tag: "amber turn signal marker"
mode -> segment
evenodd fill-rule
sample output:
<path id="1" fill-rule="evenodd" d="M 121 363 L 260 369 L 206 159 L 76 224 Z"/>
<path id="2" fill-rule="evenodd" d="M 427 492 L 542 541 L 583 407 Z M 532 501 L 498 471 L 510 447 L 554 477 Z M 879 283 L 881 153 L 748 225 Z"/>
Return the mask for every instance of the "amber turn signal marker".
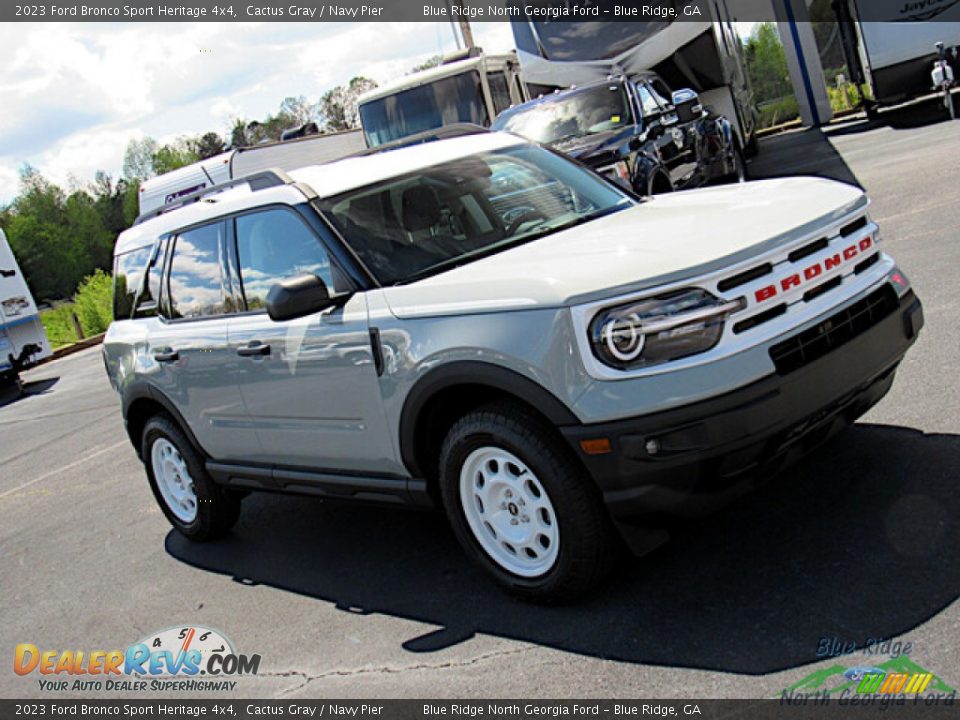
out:
<path id="1" fill-rule="evenodd" d="M 607 454 L 612 451 L 610 439 L 606 438 L 599 439 L 581 440 L 579 444 L 584 453 L 591 455 L 598 455 Z"/>

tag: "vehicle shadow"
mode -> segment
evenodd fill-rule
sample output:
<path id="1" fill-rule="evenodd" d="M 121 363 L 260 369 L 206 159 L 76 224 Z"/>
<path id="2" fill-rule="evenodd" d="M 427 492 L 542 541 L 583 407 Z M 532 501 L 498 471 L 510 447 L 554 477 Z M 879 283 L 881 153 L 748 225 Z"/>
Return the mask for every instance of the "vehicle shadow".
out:
<path id="1" fill-rule="evenodd" d="M 0 408 L 7 406 L 32 395 L 40 395 L 49 392 L 53 386 L 59 382 L 59 377 L 54 377 L 32 382 L 23 383 L 22 388 L 11 387 L 3 388 L 0 392 Z"/>
<path id="2" fill-rule="evenodd" d="M 927 99 L 880 111 L 875 119 L 863 118 L 831 126 L 824 131 L 827 137 L 836 137 L 857 134 L 883 127 L 888 127 L 894 130 L 910 130 L 951 121 L 944 106 L 941 97 Z M 954 94 L 954 103 L 960 102 L 960 95 Z"/>
<path id="3" fill-rule="evenodd" d="M 749 180 L 797 176 L 802 175 L 813 176 L 836 180 L 863 188 L 862 184 L 840 154 L 828 140 L 827 136 L 821 129 L 809 128 L 763 138 L 760 142 L 760 153 L 748 163 Z"/>
<path id="4" fill-rule="evenodd" d="M 440 515 L 333 505 L 287 497 L 250 495 L 245 501 L 244 516 L 231 536 L 213 544 L 191 544 L 172 531 L 165 540 L 170 555 L 200 569 L 227 574 L 242 584 L 264 584 L 328 602 L 350 613 L 380 613 L 440 625 L 441 630 L 404 642 L 407 651 L 422 652 L 443 648 L 481 633 L 512 638 L 598 658 L 760 675 L 814 662 L 822 637 L 858 644 L 908 633 L 960 596 L 960 562 L 957 554 L 960 495 L 957 491 L 960 435 L 928 435 L 906 428 L 867 424 L 855 426 L 802 463 L 719 515 L 682 525 L 674 540 L 649 558 L 626 561 L 611 582 L 575 606 L 550 608 L 528 605 L 503 594 L 466 560 Z"/>

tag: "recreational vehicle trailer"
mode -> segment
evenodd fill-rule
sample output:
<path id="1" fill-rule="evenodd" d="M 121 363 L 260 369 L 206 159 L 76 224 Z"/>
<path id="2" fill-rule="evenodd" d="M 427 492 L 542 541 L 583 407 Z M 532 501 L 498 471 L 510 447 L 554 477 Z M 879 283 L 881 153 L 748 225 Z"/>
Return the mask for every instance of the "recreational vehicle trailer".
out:
<path id="1" fill-rule="evenodd" d="M 684 17 L 684 9 L 689 3 L 673 0 L 678 19 L 637 22 L 617 20 L 584 22 L 570 22 L 534 19 L 536 13 L 511 21 L 523 78 L 531 95 L 601 79 L 611 74 L 631 76 L 645 71 L 657 72 L 672 87 L 693 89 L 699 93 L 704 104 L 731 120 L 743 147 L 753 150 L 756 127 L 753 93 L 747 74 L 739 39 L 733 26 L 736 16 L 731 12 L 740 0 L 707 0 L 709 17 Z M 522 0 L 527 7 L 537 6 L 539 0 Z M 598 0 L 601 7 L 615 4 L 609 0 Z"/>
<path id="2" fill-rule="evenodd" d="M 7 241 L 5 234 L 0 229 L 0 388 L 11 386 L 19 387 L 19 372 L 51 354 L 51 349 L 35 303 L 21 271 Z"/>
<path id="3" fill-rule="evenodd" d="M 901 0 L 834 0 L 833 7 L 840 25 L 846 62 L 854 82 L 868 84 L 877 104 L 892 104 L 930 93 L 933 89 L 931 71 L 937 57 L 936 42 L 942 42 L 950 48 L 960 45 L 960 2 L 905 3 Z"/>
<path id="4" fill-rule="evenodd" d="M 520 76 L 520 67 L 516 54 L 486 55 L 478 47 L 444 58 L 439 66 L 405 76 L 392 83 L 377 88 L 361 96 L 358 104 L 362 127 L 367 145 L 371 148 L 412 135 L 456 123 L 468 123 L 488 127 L 500 112 L 529 98 Z"/>
<path id="5" fill-rule="evenodd" d="M 206 188 L 273 168 L 288 170 L 329 162 L 366 149 L 360 129 L 341 132 L 301 137 L 289 140 L 235 149 L 145 181 L 140 187 L 139 208 L 141 214 L 159 210 L 185 196 Z"/>

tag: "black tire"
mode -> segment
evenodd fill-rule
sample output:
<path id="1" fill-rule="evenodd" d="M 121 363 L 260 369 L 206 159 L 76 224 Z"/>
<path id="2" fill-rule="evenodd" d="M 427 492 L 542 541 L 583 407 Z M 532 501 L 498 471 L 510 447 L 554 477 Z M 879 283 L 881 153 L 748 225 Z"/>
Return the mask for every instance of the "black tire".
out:
<path id="1" fill-rule="evenodd" d="M 550 604 L 569 602 L 598 585 L 615 565 L 620 549 L 599 493 L 577 459 L 552 427 L 522 405 L 501 401 L 470 412 L 455 423 L 446 436 L 440 455 L 440 489 L 444 507 L 457 538 L 468 554 L 504 587 L 525 599 Z M 559 537 L 559 549 L 552 566 L 538 577 L 523 577 L 506 570 L 484 550 L 467 521 L 461 502 L 460 473 L 463 464 L 474 450 L 489 446 L 505 449 L 527 464 L 546 491 L 555 513 Z"/>
<path id="2" fill-rule="evenodd" d="M 658 170 L 651 178 L 648 190 L 646 194 L 652 196 L 670 193 L 674 191 L 674 187 L 672 181 L 666 172 Z"/>
<path id="3" fill-rule="evenodd" d="M 203 459 L 176 423 L 168 415 L 160 414 L 152 417 L 145 425 L 142 440 L 142 456 L 151 489 L 158 504 L 170 523 L 183 535 L 193 541 L 202 542 L 218 538 L 226 534 L 237 521 L 240 511 L 240 497 L 217 485 L 206 471 Z M 186 523 L 172 512 L 159 489 L 152 464 L 152 449 L 155 442 L 162 437 L 174 445 L 186 463 L 193 485 L 197 500 L 197 514 L 192 522 Z"/>
<path id="4" fill-rule="evenodd" d="M 729 183 L 740 183 L 749 180 L 747 161 L 738 139 L 735 135 L 732 140 L 733 144 L 734 170 L 723 179 Z"/>

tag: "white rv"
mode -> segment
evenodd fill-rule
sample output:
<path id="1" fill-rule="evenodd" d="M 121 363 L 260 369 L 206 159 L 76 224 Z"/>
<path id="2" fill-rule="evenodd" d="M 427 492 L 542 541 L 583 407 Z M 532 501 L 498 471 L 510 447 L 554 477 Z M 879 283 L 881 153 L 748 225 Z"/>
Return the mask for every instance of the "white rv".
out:
<path id="1" fill-rule="evenodd" d="M 846 60 L 854 81 L 868 84 L 876 101 L 882 104 L 891 104 L 929 93 L 933 90 L 931 72 L 937 56 L 936 43 L 941 41 L 948 47 L 960 46 L 960 2 L 905 2 L 901 0 L 840 0 L 833 5 L 841 28 Z"/>
<path id="2" fill-rule="evenodd" d="M 51 354 L 51 349 L 34 300 L 2 230 L 0 230 L 0 386 L 19 385 L 19 372 Z"/>
<path id="3" fill-rule="evenodd" d="M 739 39 L 733 25 L 740 4 L 747 2 L 752 9 L 753 0 L 710 0 L 698 6 L 706 6 L 709 16 L 685 17 L 684 12 L 690 3 L 673 0 L 677 20 L 639 21 L 618 20 L 579 22 L 554 21 L 532 11 L 538 6 L 538 0 L 521 0 L 530 12 L 523 18 L 511 21 L 523 77 L 532 95 L 601 79 L 612 74 L 629 76 L 653 70 L 673 88 L 690 88 L 699 93 L 701 101 L 729 119 L 738 133 L 743 147 L 753 150 L 756 127 L 754 100 Z M 598 4 L 603 7 L 611 3 L 601 0 Z"/>
<path id="4" fill-rule="evenodd" d="M 194 192 L 273 168 L 288 170 L 330 162 L 365 149 L 362 133 L 358 129 L 342 132 L 308 136 L 289 140 L 235 149 L 145 181 L 140 187 L 139 206 L 141 215 L 158 210 Z"/>
<path id="5" fill-rule="evenodd" d="M 406 137 L 456 123 L 468 123 L 488 127 L 500 112 L 529 98 L 520 76 L 520 66 L 516 54 L 486 55 L 477 47 L 445 59 L 439 66 L 405 76 L 392 83 L 373 89 L 359 98 L 358 107 L 366 143 L 371 148 Z"/>

